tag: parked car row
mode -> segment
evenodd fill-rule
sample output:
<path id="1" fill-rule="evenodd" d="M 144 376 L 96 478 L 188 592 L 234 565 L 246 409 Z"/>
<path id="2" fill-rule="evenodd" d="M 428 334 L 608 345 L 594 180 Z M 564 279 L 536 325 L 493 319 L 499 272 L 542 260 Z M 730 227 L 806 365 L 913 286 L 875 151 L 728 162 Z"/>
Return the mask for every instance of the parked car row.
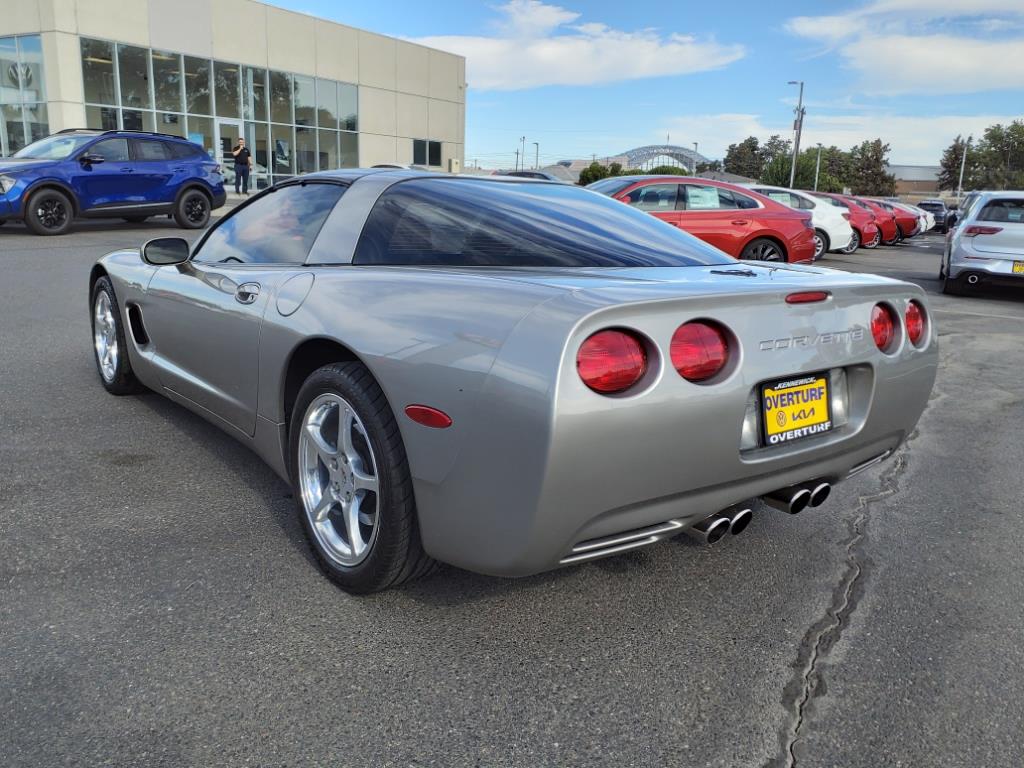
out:
<path id="1" fill-rule="evenodd" d="M 225 204 L 226 198 L 220 166 L 208 156 L 203 147 L 179 137 L 148 132 L 74 129 L 60 132 L 30 144 L 7 159 L 0 160 L 0 225 L 6 220 L 22 220 L 29 229 L 39 235 L 67 234 L 75 218 L 120 218 L 137 224 L 154 215 L 171 215 L 182 229 L 201 229 L 209 223 L 211 211 Z"/>

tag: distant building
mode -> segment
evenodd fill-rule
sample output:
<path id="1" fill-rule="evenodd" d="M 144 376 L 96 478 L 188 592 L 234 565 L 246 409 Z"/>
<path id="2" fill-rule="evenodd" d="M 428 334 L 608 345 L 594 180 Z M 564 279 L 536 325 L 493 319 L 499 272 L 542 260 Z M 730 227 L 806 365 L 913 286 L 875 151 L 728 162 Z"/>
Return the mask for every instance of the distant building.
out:
<path id="1" fill-rule="evenodd" d="M 886 170 L 896 178 L 896 195 L 901 196 L 934 196 L 939 193 L 938 182 L 941 166 L 905 165 L 890 165 Z"/>

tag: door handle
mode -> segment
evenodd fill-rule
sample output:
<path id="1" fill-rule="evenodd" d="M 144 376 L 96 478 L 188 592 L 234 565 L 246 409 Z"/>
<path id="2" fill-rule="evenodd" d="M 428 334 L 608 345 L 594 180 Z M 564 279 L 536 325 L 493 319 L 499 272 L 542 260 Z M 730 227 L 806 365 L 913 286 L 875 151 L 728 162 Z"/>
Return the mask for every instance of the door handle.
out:
<path id="1" fill-rule="evenodd" d="M 749 224 L 749 220 L 734 220 L 730 223 L 737 226 L 743 226 Z"/>
<path id="2" fill-rule="evenodd" d="M 122 167 L 119 172 L 126 173 L 131 173 L 135 170 L 134 169 L 130 167 Z"/>
<path id="3" fill-rule="evenodd" d="M 239 286 L 236 291 L 235 296 L 236 301 L 242 304 L 252 304 L 258 296 L 260 291 L 260 284 L 251 283 L 245 283 Z"/>

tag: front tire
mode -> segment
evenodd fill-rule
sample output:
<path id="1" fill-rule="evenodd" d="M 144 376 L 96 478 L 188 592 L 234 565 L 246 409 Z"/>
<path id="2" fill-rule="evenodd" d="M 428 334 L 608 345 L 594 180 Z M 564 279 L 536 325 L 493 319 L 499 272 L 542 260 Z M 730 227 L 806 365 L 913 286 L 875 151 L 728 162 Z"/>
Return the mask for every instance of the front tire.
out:
<path id="1" fill-rule="evenodd" d="M 298 517 L 320 567 L 330 579 L 347 592 L 361 594 L 383 590 L 422 576 L 430 570 L 434 562 L 423 551 L 407 458 L 395 417 L 379 385 L 361 362 L 328 364 L 311 374 L 301 388 L 294 406 L 289 438 L 290 466 Z"/>
<path id="2" fill-rule="evenodd" d="M 830 247 L 830 241 L 827 234 L 821 230 L 816 229 L 814 237 L 815 249 L 813 260 L 816 261 L 822 258 L 829 249 Z"/>
<path id="3" fill-rule="evenodd" d="M 786 262 L 787 258 L 786 254 L 779 244 L 774 241 L 767 238 L 756 238 L 745 246 L 741 253 L 740 259 L 773 262 Z"/>
<path id="4" fill-rule="evenodd" d="M 849 243 L 841 252 L 848 255 L 855 252 L 860 247 L 861 243 L 860 235 L 857 230 L 853 230 L 851 239 Z"/>
<path id="5" fill-rule="evenodd" d="M 101 382 L 108 392 L 117 396 L 138 393 L 142 388 L 134 374 L 128 357 L 126 339 L 119 308 L 112 284 L 108 277 L 102 276 L 94 284 L 91 296 L 91 309 L 94 356 Z"/>
<path id="6" fill-rule="evenodd" d="M 67 195 L 57 189 L 42 189 L 32 195 L 27 204 L 24 219 L 25 223 L 31 231 L 38 235 L 61 235 L 66 233 L 70 230 L 74 213 L 73 205 Z"/>
<path id="7" fill-rule="evenodd" d="M 191 189 L 182 194 L 175 207 L 174 218 L 179 227 L 186 229 L 202 229 L 209 223 L 211 212 L 211 201 L 204 193 L 197 189 Z"/>

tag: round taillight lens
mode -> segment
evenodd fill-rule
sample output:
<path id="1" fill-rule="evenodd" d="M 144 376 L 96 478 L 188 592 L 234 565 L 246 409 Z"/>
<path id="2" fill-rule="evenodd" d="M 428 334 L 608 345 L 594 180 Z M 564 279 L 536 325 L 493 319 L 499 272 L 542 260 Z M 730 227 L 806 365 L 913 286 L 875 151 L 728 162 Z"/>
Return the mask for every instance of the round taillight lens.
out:
<path id="1" fill-rule="evenodd" d="M 718 326 L 704 322 L 696 321 L 686 323 L 678 328 L 673 335 L 670 347 L 670 355 L 673 365 L 680 375 L 689 381 L 698 382 L 712 378 L 724 368 L 729 356 L 729 343 L 725 332 Z"/>
<path id="2" fill-rule="evenodd" d="M 913 300 L 909 302 L 906 312 L 905 317 L 908 338 L 913 345 L 917 346 L 924 335 L 924 310 L 918 302 Z"/>
<path id="3" fill-rule="evenodd" d="M 891 346 L 895 337 L 895 321 L 892 310 L 884 304 L 876 304 L 872 310 L 871 319 L 871 331 L 877 347 L 883 351 L 887 351 Z"/>
<path id="4" fill-rule="evenodd" d="M 601 394 L 616 394 L 627 390 L 636 384 L 643 376 L 647 369 L 647 356 L 643 345 L 638 338 L 627 332 L 616 330 L 603 330 L 592 335 L 583 342 L 577 354 L 577 368 L 582 381 L 591 389 Z"/>

